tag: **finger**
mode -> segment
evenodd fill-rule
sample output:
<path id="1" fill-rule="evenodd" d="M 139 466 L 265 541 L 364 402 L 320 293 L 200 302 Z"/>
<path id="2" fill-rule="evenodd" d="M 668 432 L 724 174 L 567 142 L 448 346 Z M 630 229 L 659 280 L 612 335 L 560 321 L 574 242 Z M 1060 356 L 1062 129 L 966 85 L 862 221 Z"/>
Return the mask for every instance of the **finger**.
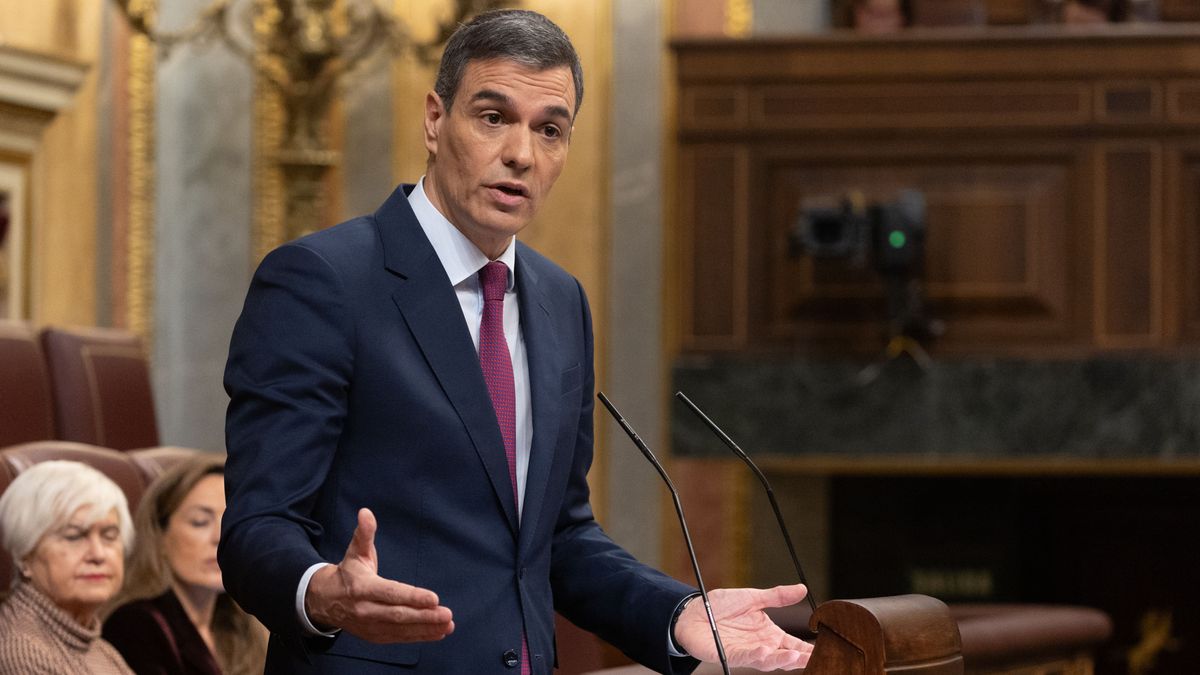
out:
<path id="1" fill-rule="evenodd" d="M 778 650 L 765 647 L 758 647 L 743 654 L 737 665 L 746 666 L 765 671 L 780 669 L 794 669 L 802 659 L 806 661 L 806 655 L 792 650 Z"/>
<path id="2" fill-rule="evenodd" d="M 360 625 L 364 635 L 376 635 L 376 641 L 393 642 L 405 642 L 439 640 L 454 631 L 454 624 L 446 607 L 438 610 L 414 610 L 403 608 L 377 606 L 361 617 Z"/>
<path id="3" fill-rule="evenodd" d="M 433 591 L 377 576 L 360 579 L 353 589 L 353 595 L 357 600 L 366 601 L 388 606 L 419 608 L 433 608 L 438 606 L 440 601 L 438 596 Z"/>
<path id="4" fill-rule="evenodd" d="M 453 614 L 448 608 L 441 606 L 429 608 L 419 608 L 371 603 L 365 603 L 359 607 L 358 617 L 362 622 L 384 624 L 398 627 L 407 626 L 417 629 L 445 630 L 453 623 Z"/>
<path id="5" fill-rule="evenodd" d="M 379 643 L 420 642 L 440 640 L 453 632 L 455 624 L 451 623 L 437 625 L 374 623 L 357 626 L 349 632 L 369 641 Z"/>
<path id="6" fill-rule="evenodd" d="M 803 584 L 796 584 L 792 585 L 782 585 L 760 591 L 761 607 L 787 607 L 801 602 L 807 595 L 807 587 Z"/>
<path id="7" fill-rule="evenodd" d="M 358 511 L 358 523 L 346 552 L 346 558 L 358 558 L 367 562 L 377 569 L 377 558 L 374 543 L 374 538 L 377 528 L 377 522 L 372 512 L 368 508 L 363 508 Z"/>

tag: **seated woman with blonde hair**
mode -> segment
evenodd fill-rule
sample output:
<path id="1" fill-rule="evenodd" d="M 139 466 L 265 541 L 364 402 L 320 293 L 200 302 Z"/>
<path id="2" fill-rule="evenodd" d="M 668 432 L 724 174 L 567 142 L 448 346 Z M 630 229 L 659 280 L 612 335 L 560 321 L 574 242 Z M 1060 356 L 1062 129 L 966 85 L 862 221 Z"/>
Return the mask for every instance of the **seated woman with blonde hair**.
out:
<path id="1" fill-rule="evenodd" d="M 121 489 L 101 472 L 79 462 L 48 461 L 36 465 L 17 476 L 0 498 L 0 543 L 13 560 L 17 572 L 11 594 L 0 607 L 0 673 L 43 674 L 82 673 L 132 675 L 130 670 L 112 645 L 102 640 L 98 610 L 111 600 L 121 586 L 124 569 L 124 555 L 132 543 L 133 532 L 125 496 Z"/>
<path id="2" fill-rule="evenodd" d="M 225 594 L 216 557 L 221 521 L 225 508 L 223 458 L 199 454 L 169 469 L 151 485 L 136 511 L 138 540 L 130 558 L 126 583 L 115 610 L 104 623 L 103 636 L 117 648 L 138 675 L 160 674 L 237 675 L 262 672 L 265 656 L 264 630 Z"/>

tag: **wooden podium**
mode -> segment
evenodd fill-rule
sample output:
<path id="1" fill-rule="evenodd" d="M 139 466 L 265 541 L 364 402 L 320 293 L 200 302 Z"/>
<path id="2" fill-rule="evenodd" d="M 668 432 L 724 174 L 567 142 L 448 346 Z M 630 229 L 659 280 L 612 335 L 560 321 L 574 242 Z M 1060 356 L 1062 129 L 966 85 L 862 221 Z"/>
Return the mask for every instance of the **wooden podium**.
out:
<path id="1" fill-rule="evenodd" d="M 814 651 L 804 672 L 808 675 L 882 675 L 886 674 L 923 675 L 963 675 L 964 668 L 958 627 L 947 606 L 939 600 L 924 595 L 903 595 L 866 599 L 829 601 L 820 605 L 810 619 L 809 628 L 817 633 Z"/>
<path id="2" fill-rule="evenodd" d="M 865 599 L 828 601 L 820 605 L 810 619 L 810 629 L 817 631 L 814 651 L 805 670 L 788 672 L 814 675 L 963 675 L 964 669 L 958 627 L 944 602 L 919 594 Z M 652 672 L 639 664 L 595 671 L 589 675 L 644 675 Z M 722 672 L 718 663 L 702 663 L 693 675 L 717 675 Z M 743 668 L 732 668 L 732 675 L 750 675 L 759 671 Z"/>

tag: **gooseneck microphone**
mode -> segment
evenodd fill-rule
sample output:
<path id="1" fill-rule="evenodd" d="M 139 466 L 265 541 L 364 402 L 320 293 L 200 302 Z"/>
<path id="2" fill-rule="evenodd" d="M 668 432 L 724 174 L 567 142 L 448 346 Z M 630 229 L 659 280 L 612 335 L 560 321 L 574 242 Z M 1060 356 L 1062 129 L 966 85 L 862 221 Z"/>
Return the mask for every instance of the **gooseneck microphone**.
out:
<path id="1" fill-rule="evenodd" d="M 609 400 L 603 392 L 598 392 L 598 398 L 637 447 L 657 471 L 670 491 L 688 551 L 715 644 L 717 653 L 724 675 L 730 675 L 728 663 L 700 570 L 680 500 L 676 489 L 664 468 L 652 452 Z"/>
<path id="2" fill-rule="evenodd" d="M 675 395 L 713 431 L 754 473 L 764 488 L 797 573 L 800 580 L 807 588 L 808 584 L 780 510 L 772 488 L 765 476 L 757 466 L 739 446 L 695 404 L 681 391 L 677 391 Z M 807 598 L 811 608 L 815 613 L 817 605 L 810 588 L 808 588 Z"/>

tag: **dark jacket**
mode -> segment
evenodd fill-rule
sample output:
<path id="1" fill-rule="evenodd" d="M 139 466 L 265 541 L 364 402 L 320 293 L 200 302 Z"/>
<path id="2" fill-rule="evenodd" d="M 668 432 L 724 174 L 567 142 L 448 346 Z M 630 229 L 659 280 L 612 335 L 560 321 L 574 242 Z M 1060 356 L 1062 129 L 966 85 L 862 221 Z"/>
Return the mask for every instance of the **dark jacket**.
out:
<path id="1" fill-rule="evenodd" d="M 222 675 L 221 668 L 173 592 L 169 590 L 156 598 L 128 603 L 117 609 L 103 624 L 102 636 L 117 649 L 136 675 Z"/>
<path id="2" fill-rule="evenodd" d="M 675 606 L 693 590 L 639 563 L 607 537 L 593 518 L 586 476 L 592 460 L 593 348 L 590 313 L 580 283 L 554 264 L 518 241 L 515 273 L 521 329 L 527 348 L 533 420 L 532 446 L 522 520 L 519 525 L 499 426 L 454 288 L 408 203 L 407 186 L 397 190 L 378 211 L 280 247 L 267 256 L 256 273 L 232 339 L 224 383 L 231 400 L 227 419 L 226 510 L 218 555 L 230 596 L 271 630 L 267 673 L 458 673 L 507 675 L 525 632 L 534 675 L 549 675 L 554 664 L 554 609 L 656 670 L 693 669 L 696 661 L 667 657 L 669 625 Z M 295 614 L 295 595 L 302 573 L 316 561 L 340 562 L 355 528 L 359 507 L 372 508 L 379 524 L 375 542 L 381 576 L 432 590 L 454 614 L 455 632 L 438 642 L 382 645 L 369 643 L 343 632 L 332 640 L 305 638 Z"/>

